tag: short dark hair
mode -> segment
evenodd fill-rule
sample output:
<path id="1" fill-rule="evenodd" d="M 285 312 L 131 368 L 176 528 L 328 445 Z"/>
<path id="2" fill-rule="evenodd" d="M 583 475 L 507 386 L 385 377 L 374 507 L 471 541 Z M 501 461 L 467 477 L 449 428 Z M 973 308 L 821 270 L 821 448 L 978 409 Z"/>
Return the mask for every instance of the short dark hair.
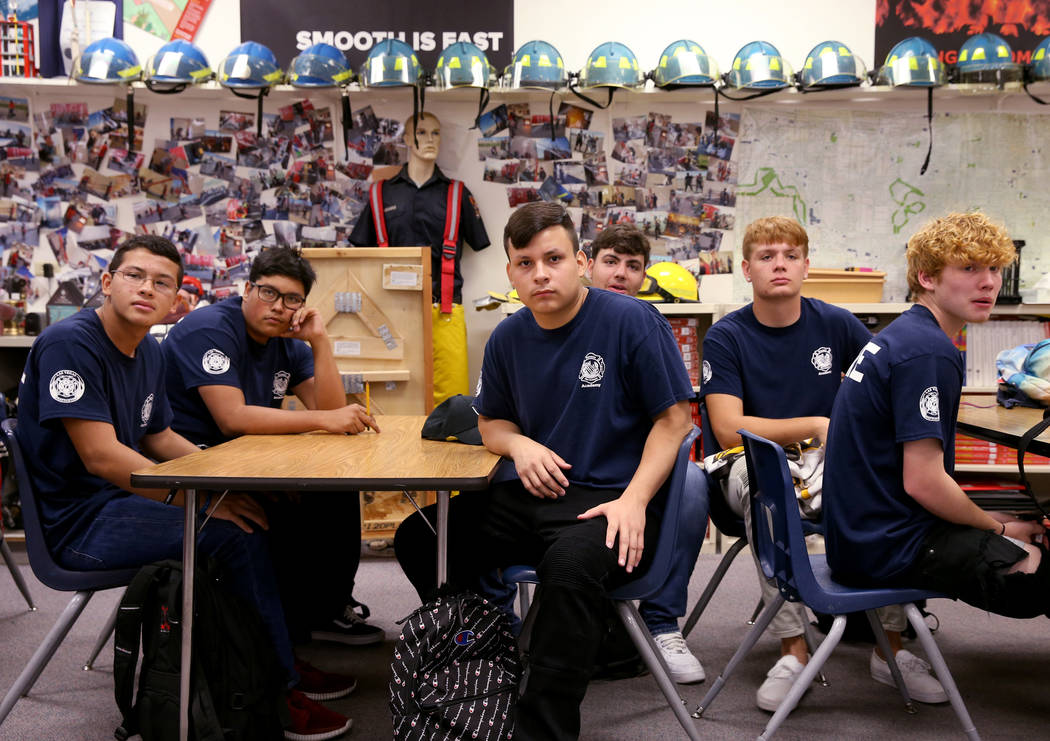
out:
<path id="1" fill-rule="evenodd" d="M 650 252 L 650 244 L 644 233 L 632 224 L 615 224 L 604 228 L 591 243 L 591 257 L 596 260 L 600 251 L 610 249 L 620 255 L 642 256 L 645 267 L 649 265 Z"/>
<path id="2" fill-rule="evenodd" d="M 178 250 L 170 240 L 160 236 L 147 234 L 134 236 L 124 241 L 116 250 L 108 266 L 108 271 L 112 273 L 120 267 L 127 252 L 137 249 L 144 249 L 155 255 L 168 259 L 177 265 L 177 281 L 180 286 L 184 275 L 183 264 Z"/>
<path id="3" fill-rule="evenodd" d="M 552 226 L 561 226 L 567 231 L 573 246 L 574 253 L 580 249 L 578 236 L 571 218 L 566 208 L 559 203 L 551 202 L 533 202 L 521 206 L 513 212 L 505 228 L 503 238 L 505 251 L 509 257 L 509 250 L 512 246 L 516 249 L 524 249 L 538 233 Z"/>
<path id="4" fill-rule="evenodd" d="M 261 251 L 254 259 L 249 275 L 249 281 L 255 283 L 260 277 L 276 275 L 288 277 L 299 281 L 303 284 L 304 295 L 308 295 L 316 279 L 316 274 L 309 262 L 303 257 L 298 249 L 286 247 L 271 247 Z"/>

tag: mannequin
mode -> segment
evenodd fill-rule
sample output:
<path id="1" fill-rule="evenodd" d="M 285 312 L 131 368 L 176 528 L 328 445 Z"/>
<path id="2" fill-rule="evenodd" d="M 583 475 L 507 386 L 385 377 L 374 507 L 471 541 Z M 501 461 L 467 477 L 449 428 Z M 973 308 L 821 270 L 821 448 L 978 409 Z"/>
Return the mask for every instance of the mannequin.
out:
<path id="1" fill-rule="evenodd" d="M 440 148 L 440 122 L 435 115 L 423 112 L 416 122 L 411 116 L 405 123 L 403 140 L 408 150 L 408 161 L 396 175 L 371 187 L 368 207 L 362 212 L 348 240 L 356 246 L 431 246 L 432 259 L 434 406 L 454 394 L 469 394 L 466 330 L 461 297 L 462 279 L 460 264 L 464 240 L 477 252 L 490 244 L 479 210 L 469 190 L 444 175 L 436 163 Z M 457 219 L 447 219 L 450 202 L 456 210 Z M 379 229 L 376 223 L 377 212 L 381 215 Z"/>

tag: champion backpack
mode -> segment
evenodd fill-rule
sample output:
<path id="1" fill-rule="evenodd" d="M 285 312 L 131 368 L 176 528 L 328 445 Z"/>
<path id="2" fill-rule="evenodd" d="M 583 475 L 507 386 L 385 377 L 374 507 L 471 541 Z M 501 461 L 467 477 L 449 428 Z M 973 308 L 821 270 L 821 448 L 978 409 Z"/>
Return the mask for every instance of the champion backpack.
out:
<path id="1" fill-rule="evenodd" d="M 199 558 L 195 584 L 192 672 L 190 686 L 190 738 L 199 741 L 263 741 L 282 739 L 287 712 L 281 668 L 261 618 L 252 606 L 230 592 L 219 564 L 211 558 Z M 116 623 L 114 664 L 115 698 L 124 720 L 114 734 L 119 740 L 138 733 L 144 741 L 177 741 L 179 734 L 179 700 L 181 655 L 182 563 L 168 559 L 141 568 L 121 599 Z M 142 660 L 137 697 L 132 699 L 141 635 Z"/>
<path id="2" fill-rule="evenodd" d="M 401 741 L 477 739 L 488 741 L 511 739 L 513 735 L 514 713 L 522 667 L 507 614 L 488 600 L 469 592 L 441 596 L 421 607 L 400 622 L 402 630 L 395 645 L 390 686 L 394 738 Z"/>

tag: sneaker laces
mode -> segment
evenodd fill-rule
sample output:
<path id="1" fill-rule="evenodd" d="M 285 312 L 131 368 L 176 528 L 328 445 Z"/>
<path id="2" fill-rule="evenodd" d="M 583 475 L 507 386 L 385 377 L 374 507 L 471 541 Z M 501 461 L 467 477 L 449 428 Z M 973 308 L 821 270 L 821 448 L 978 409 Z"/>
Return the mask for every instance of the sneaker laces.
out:
<path id="1" fill-rule="evenodd" d="M 684 638 L 680 632 L 675 631 L 654 636 L 654 640 L 657 644 L 664 652 L 672 654 L 684 654 L 689 653 L 687 645 Z"/>
<path id="2" fill-rule="evenodd" d="M 348 624 L 364 624 L 370 616 L 370 610 L 366 605 L 351 598 L 344 609 L 343 618 Z M 360 607 L 360 612 L 356 609 Z"/>
<path id="3" fill-rule="evenodd" d="M 927 661 L 913 654 L 906 657 L 902 660 L 898 654 L 895 659 L 902 674 L 906 672 L 932 674 L 932 667 Z"/>

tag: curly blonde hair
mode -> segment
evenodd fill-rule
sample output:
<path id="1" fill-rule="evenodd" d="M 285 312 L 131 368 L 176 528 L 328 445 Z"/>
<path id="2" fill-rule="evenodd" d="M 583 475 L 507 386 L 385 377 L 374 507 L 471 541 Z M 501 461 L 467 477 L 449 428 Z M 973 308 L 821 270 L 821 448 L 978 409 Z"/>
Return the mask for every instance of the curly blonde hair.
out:
<path id="1" fill-rule="evenodd" d="M 916 296 L 925 292 L 919 281 L 919 273 L 923 272 L 932 278 L 938 278 L 945 266 L 972 263 L 984 266 L 1004 267 L 1016 260 L 1016 249 L 1005 228 L 980 212 L 952 213 L 928 223 L 908 241 L 906 253 L 907 265 L 907 280 L 910 291 Z"/>
<path id="2" fill-rule="evenodd" d="M 793 219 L 781 216 L 772 216 L 759 219 L 748 225 L 745 231 L 742 243 L 742 258 L 749 261 L 754 245 L 768 245 L 782 243 L 802 248 L 803 257 L 808 257 L 809 242 L 807 233 L 800 223 Z"/>

